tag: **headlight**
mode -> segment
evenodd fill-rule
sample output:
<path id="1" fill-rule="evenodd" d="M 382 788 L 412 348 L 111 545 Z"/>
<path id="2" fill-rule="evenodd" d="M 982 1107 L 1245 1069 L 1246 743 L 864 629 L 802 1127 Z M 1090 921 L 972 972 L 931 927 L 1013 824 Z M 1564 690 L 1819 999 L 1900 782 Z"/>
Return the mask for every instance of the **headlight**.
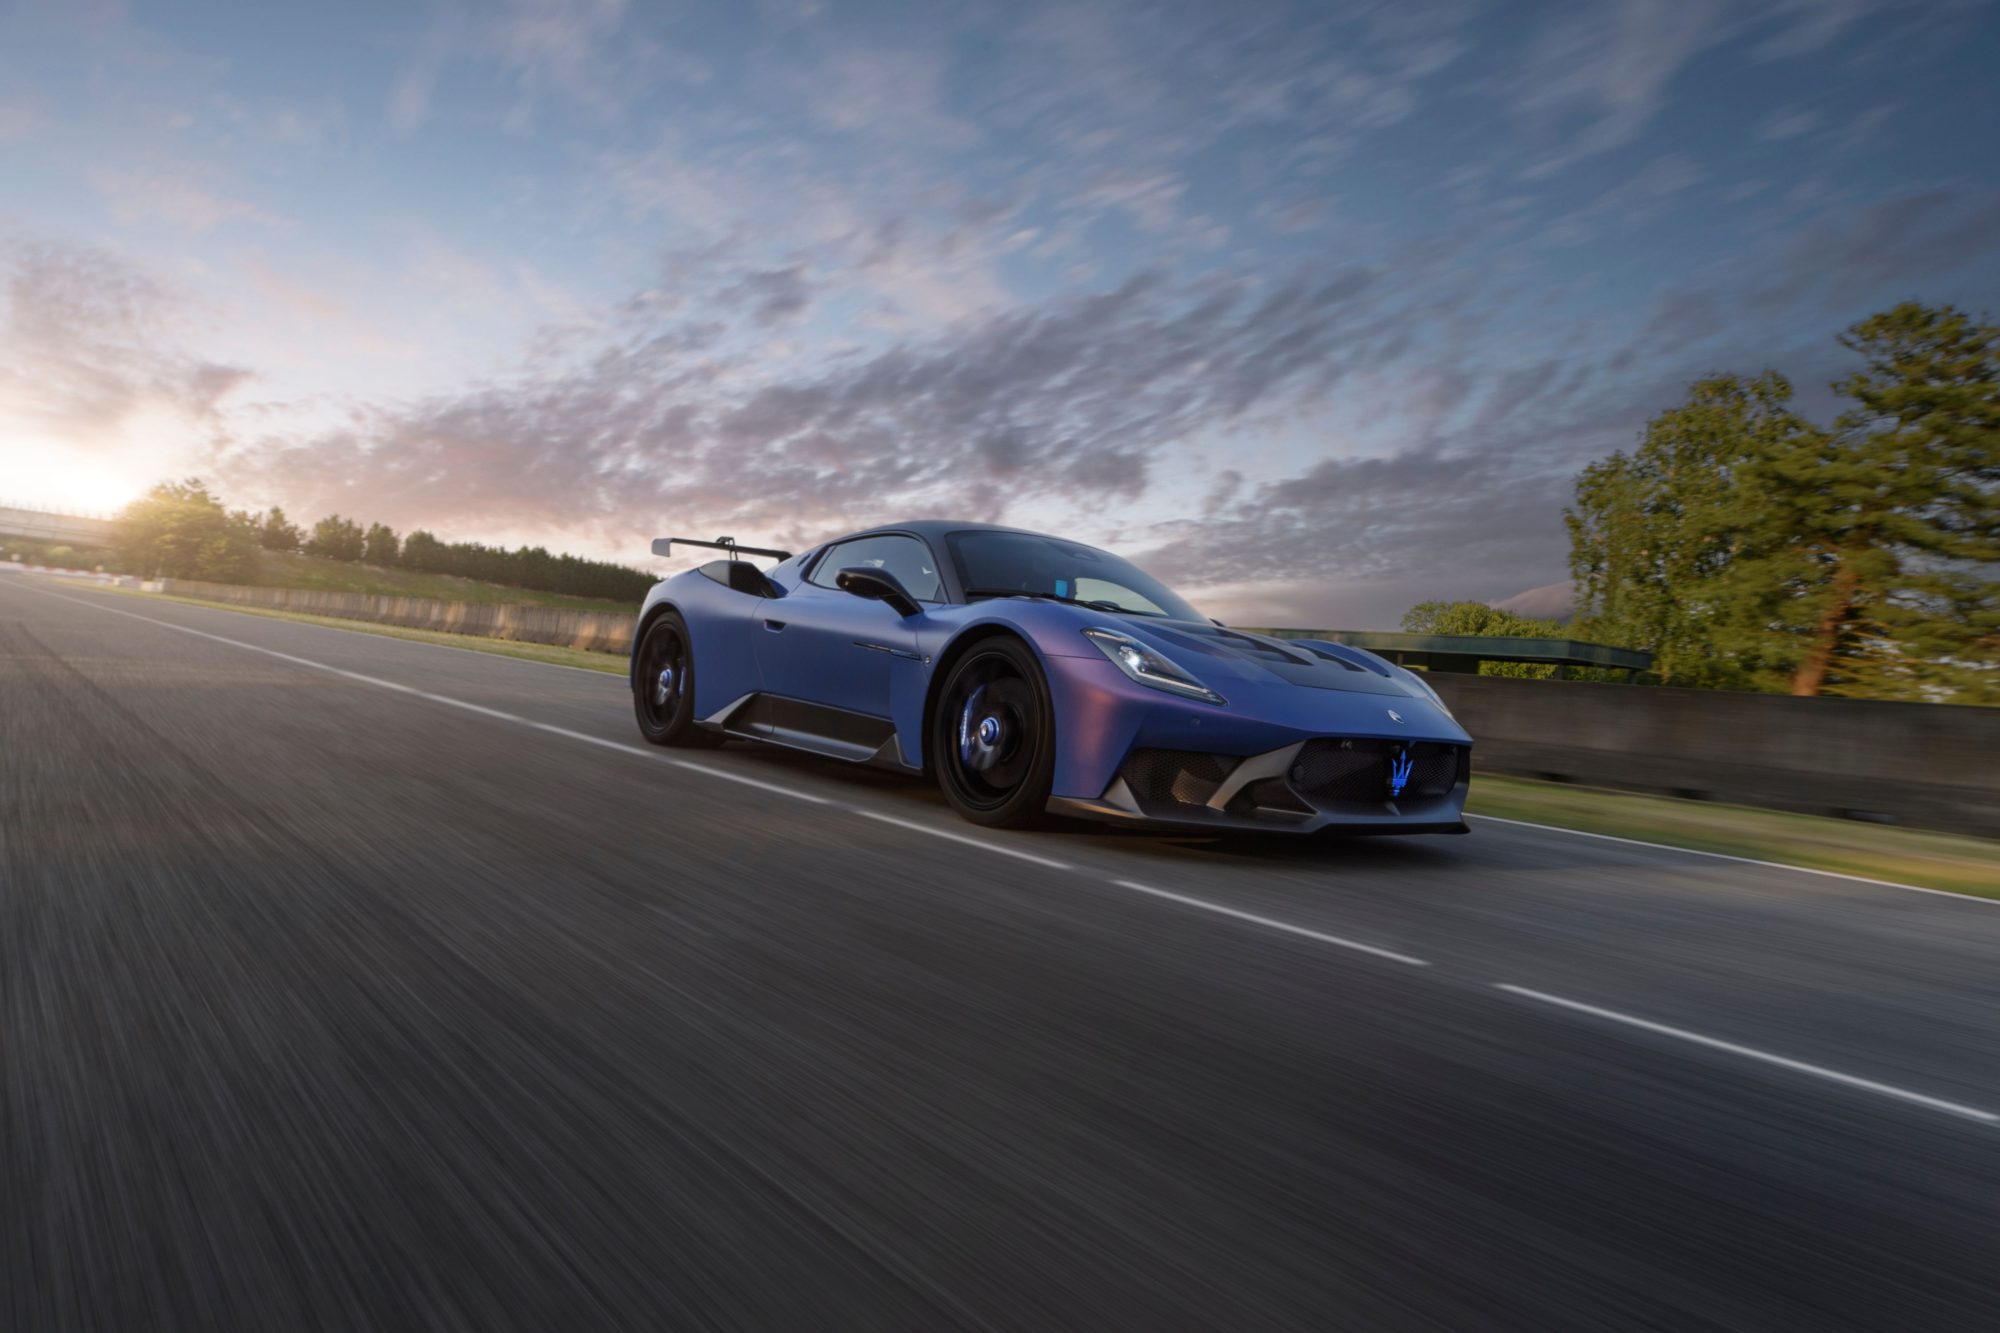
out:
<path id="1" fill-rule="evenodd" d="M 1225 703 L 1223 698 L 1205 686 L 1177 663 L 1130 636 L 1106 628 L 1089 628 L 1081 632 L 1129 677 L 1140 684 L 1216 704 Z"/>

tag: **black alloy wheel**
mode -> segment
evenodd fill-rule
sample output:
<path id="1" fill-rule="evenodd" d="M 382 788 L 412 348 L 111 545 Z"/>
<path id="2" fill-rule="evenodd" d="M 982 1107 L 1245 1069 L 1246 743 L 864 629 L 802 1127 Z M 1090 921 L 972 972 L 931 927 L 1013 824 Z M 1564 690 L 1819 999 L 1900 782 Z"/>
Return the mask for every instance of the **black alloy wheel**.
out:
<path id="1" fill-rule="evenodd" d="M 1053 713 L 1045 678 L 1033 652 L 1016 639 L 995 638 L 977 645 L 955 664 L 939 695 L 931 726 L 930 751 L 941 789 L 958 812 L 972 822 L 993 827 L 1029 827 L 1045 822 L 1055 760 Z"/>
<path id="2" fill-rule="evenodd" d="M 693 674 L 687 627 L 679 612 L 668 610 L 650 623 L 638 649 L 633 685 L 635 712 L 640 730 L 647 741 L 664 746 L 709 747 L 722 743 L 719 734 L 696 727 L 693 706 Z"/>

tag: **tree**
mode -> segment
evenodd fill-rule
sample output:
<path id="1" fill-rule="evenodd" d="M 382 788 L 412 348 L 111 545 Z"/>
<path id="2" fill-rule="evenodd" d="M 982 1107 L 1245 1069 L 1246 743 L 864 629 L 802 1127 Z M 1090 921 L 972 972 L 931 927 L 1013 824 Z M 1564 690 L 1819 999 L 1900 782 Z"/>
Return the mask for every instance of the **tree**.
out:
<path id="1" fill-rule="evenodd" d="M 263 549 L 285 552 L 297 551 L 302 544 L 303 534 L 297 526 L 289 522 L 281 507 L 274 506 L 262 515 L 259 528 L 259 540 Z"/>
<path id="2" fill-rule="evenodd" d="M 1854 325 L 1840 341 L 1867 359 L 1867 368 L 1832 386 L 1857 404 L 1824 430 L 1790 410 L 1791 386 L 1774 371 L 1748 381 L 1721 375 L 1692 385 L 1688 400 L 1650 422 L 1639 446 L 1584 469 L 1567 513 L 1582 634 L 1654 650 L 1657 674 L 1667 683 L 1914 699 L 2000 700 L 2000 587 L 1991 576 L 2000 547 L 2000 331 L 1951 309 L 1907 304 Z"/>
<path id="3" fill-rule="evenodd" d="M 1798 648 L 1783 615 L 1808 571 L 1781 565 L 1802 563 L 1790 536 L 1815 525 L 1800 503 L 1826 450 L 1827 436 L 1790 410 L 1791 386 L 1780 374 L 1768 372 L 1752 381 L 1718 375 L 1693 384 L 1687 401 L 1650 422 L 1638 448 L 1587 467 L 1577 482 L 1574 505 L 1565 515 L 1572 543 L 1571 571 L 1577 590 L 1578 632 L 1589 639 L 1642 646 L 1655 654 L 1654 672 L 1664 683 L 1729 688 L 1777 688 L 1795 666 Z"/>
<path id="4" fill-rule="evenodd" d="M 418 529 L 411 532 L 403 542 L 401 552 L 401 563 L 407 568 L 421 572 L 444 572 L 447 547 L 427 530 Z"/>
<path id="5" fill-rule="evenodd" d="M 1493 637 L 1550 638 L 1566 637 L 1561 626 L 1553 621 L 1530 618 L 1477 601 L 1432 601 L 1419 602 L 1403 615 L 1402 628 L 1405 632 L 1438 635 Z M 1555 675 L 1556 667 L 1545 664 L 1499 662 L 1480 662 L 1479 674 L 1544 680 Z"/>
<path id="6" fill-rule="evenodd" d="M 2000 703 L 2000 444 L 2000 328 L 1949 306 L 1930 308 L 1908 301 L 1852 326 L 1840 342 L 1864 358 L 1865 367 L 1834 386 L 1855 403 L 1837 422 L 1856 457 L 1858 476 L 1846 478 L 1845 491 L 1855 499 L 1855 536 L 1866 536 L 1884 554 L 1873 561 L 1882 589 L 1869 617 L 1883 643 L 1876 651 L 1843 662 L 1838 655 L 1836 630 L 1819 643 L 1801 675 L 1802 686 L 1828 682 L 1855 692 L 1945 697 L 1970 702 Z M 1846 629 L 1858 615 L 1835 596 L 1822 608 L 1826 623 Z"/>
<path id="7" fill-rule="evenodd" d="M 365 538 L 365 561 L 372 565 L 387 567 L 396 564 L 398 555 L 398 539 L 396 534 L 384 524 L 376 523 L 368 528 Z"/>
<path id="8" fill-rule="evenodd" d="M 320 520 L 314 527 L 312 535 L 304 545 L 307 554 L 348 562 L 356 562 L 362 559 L 365 548 L 365 533 L 358 523 L 335 514 Z"/>
<path id="9" fill-rule="evenodd" d="M 146 576 L 242 583 L 254 580 L 258 552 L 257 527 L 245 513 L 230 514 L 197 477 L 180 482 L 163 482 L 125 508 L 118 522 L 115 549 L 124 566 Z"/>

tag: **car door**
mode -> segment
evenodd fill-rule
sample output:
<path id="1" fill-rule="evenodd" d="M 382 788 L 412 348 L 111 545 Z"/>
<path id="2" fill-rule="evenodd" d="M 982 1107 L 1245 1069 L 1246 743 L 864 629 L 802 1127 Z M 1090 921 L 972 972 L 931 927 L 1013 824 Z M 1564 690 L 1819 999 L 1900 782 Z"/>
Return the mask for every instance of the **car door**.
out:
<path id="1" fill-rule="evenodd" d="M 824 553 L 801 583 L 787 596 L 765 602 L 758 611 L 757 659 L 767 692 L 818 706 L 884 719 L 890 715 L 890 670 L 896 657 L 916 654 L 913 622 L 883 603 L 840 591 L 833 583 L 841 568 L 877 567 L 895 575 L 919 602 L 937 602 L 944 597 L 936 563 L 926 543 L 907 534 L 877 534 L 841 542 Z"/>

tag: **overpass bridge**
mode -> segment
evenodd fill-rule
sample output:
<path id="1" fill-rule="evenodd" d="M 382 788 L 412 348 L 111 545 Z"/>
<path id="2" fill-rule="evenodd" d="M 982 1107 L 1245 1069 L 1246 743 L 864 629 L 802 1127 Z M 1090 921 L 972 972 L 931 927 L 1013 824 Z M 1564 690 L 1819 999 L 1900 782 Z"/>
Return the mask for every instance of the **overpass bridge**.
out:
<path id="1" fill-rule="evenodd" d="M 112 542 L 115 532 L 115 521 L 106 516 L 73 512 L 31 508 L 0 502 L 0 540 L 10 537 L 42 541 L 65 542 L 88 546 L 106 546 Z"/>

